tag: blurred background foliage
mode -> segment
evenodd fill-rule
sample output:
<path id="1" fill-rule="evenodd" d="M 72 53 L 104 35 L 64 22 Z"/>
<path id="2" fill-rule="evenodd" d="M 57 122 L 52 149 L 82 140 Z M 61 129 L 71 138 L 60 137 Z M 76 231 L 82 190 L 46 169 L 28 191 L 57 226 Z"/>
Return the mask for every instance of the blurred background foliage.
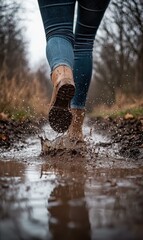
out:
<path id="1" fill-rule="evenodd" d="M 96 38 L 93 56 L 93 73 L 90 90 L 88 95 L 87 108 L 90 111 L 94 111 L 100 107 L 103 111 L 103 105 L 109 108 L 114 108 L 114 106 L 121 108 L 127 104 L 134 104 L 139 103 L 139 107 L 143 107 L 142 101 L 143 95 L 143 0 L 128 0 L 124 1 L 120 0 L 112 0 L 105 15 Z M 18 111 L 23 111 L 25 115 L 46 116 L 47 112 L 48 104 L 51 94 L 52 88 L 47 73 L 47 65 L 40 62 L 38 69 L 34 70 L 30 69 L 26 51 L 27 44 L 22 33 L 24 30 L 19 23 L 24 18 L 24 14 L 19 14 L 19 11 L 25 11 L 17 1 L 4 1 L 0 0 L 0 112 L 5 112 L 11 114 Z"/>
<path id="2" fill-rule="evenodd" d="M 120 0 L 112 0 L 108 10 L 108 13 L 106 12 L 101 28 L 102 35 L 98 35 L 95 43 L 94 54 L 94 69 L 92 82 L 89 94 L 89 100 L 88 106 L 92 105 L 93 109 L 95 105 L 104 103 L 109 106 L 113 106 L 115 104 L 121 105 L 128 103 L 133 103 L 137 101 L 143 97 L 143 0 L 128 0 L 124 1 Z"/>
<path id="3" fill-rule="evenodd" d="M 22 9 L 22 5 L 17 1 L 0 0 L 0 112 L 10 113 L 10 115 L 17 114 L 24 116 L 36 115 L 40 117 L 47 114 L 47 104 L 48 104 L 51 92 L 51 86 L 50 81 L 47 80 L 47 72 L 45 64 L 40 62 L 37 70 L 31 70 L 29 66 L 29 62 L 27 58 L 27 54 L 26 50 L 28 44 L 24 38 L 23 40 L 23 31 L 25 30 L 20 23 L 23 21 L 25 9 Z"/>

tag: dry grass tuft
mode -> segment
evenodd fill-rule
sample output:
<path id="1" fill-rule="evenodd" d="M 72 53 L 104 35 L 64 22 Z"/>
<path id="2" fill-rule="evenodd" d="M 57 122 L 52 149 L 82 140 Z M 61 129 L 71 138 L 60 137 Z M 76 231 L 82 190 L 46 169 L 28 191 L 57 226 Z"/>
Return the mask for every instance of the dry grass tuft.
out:
<path id="1" fill-rule="evenodd" d="M 25 79 L 19 79 L 19 81 L 15 78 L 14 77 L 10 80 L 9 80 L 5 77 L 1 77 L 0 100 L 0 112 L 3 112 L 8 113 L 14 117 L 14 118 L 35 117 L 35 116 L 40 118 L 45 116 L 47 115 L 48 101 L 49 100 L 47 94 L 46 96 L 46 91 L 44 91 L 39 79 L 34 76 L 33 78 Z"/>
<path id="2" fill-rule="evenodd" d="M 132 115 L 136 117 L 137 116 L 143 116 L 143 96 L 141 99 L 141 97 L 139 98 L 132 96 L 129 97 L 122 93 L 118 93 L 116 97 L 116 103 L 110 107 L 105 104 L 100 105 L 95 107 L 92 113 L 90 114 L 93 116 L 98 116 L 107 117 L 111 116 L 114 117 L 119 116 L 123 116 L 127 113 L 131 113 Z"/>

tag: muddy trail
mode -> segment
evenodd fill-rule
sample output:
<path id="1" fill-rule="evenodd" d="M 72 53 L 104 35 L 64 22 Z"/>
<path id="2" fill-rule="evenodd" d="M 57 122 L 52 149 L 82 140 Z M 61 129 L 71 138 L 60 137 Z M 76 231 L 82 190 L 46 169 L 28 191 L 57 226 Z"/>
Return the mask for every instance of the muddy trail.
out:
<path id="1" fill-rule="evenodd" d="M 107 136 L 95 131 L 91 131 L 91 125 L 85 124 L 84 131 L 88 144 L 88 149 L 85 153 L 80 155 L 77 151 L 60 153 L 51 155 L 41 155 L 41 141 L 38 134 L 32 137 L 28 137 L 24 142 L 14 143 L 10 150 L 2 149 L 0 153 L 0 240 L 48 240 L 52 239 L 69 240 L 89 239 L 104 240 L 111 240 L 126 239 L 134 240 L 143 239 L 143 157 L 130 158 L 120 154 L 118 142 L 111 140 L 111 135 Z M 56 138 L 56 135 L 47 124 L 42 129 L 40 135 L 52 139 Z"/>

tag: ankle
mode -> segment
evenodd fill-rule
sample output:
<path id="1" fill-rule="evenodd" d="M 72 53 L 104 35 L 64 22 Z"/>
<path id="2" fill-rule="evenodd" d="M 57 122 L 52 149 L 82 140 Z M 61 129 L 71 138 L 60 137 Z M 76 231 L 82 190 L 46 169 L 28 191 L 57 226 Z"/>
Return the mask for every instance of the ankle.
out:
<path id="1" fill-rule="evenodd" d="M 51 77 L 53 85 L 57 84 L 59 82 L 63 79 L 65 78 L 69 79 L 73 82 L 74 82 L 73 79 L 73 72 L 71 68 L 65 65 L 61 65 L 57 67 L 53 70 L 53 71 L 51 75 Z"/>
<path id="2" fill-rule="evenodd" d="M 73 139 L 82 141 L 84 140 L 82 127 L 83 125 L 84 118 L 85 114 L 85 110 L 83 109 L 71 109 L 72 117 L 72 121 L 70 126 L 68 130 L 68 135 L 70 139 Z"/>

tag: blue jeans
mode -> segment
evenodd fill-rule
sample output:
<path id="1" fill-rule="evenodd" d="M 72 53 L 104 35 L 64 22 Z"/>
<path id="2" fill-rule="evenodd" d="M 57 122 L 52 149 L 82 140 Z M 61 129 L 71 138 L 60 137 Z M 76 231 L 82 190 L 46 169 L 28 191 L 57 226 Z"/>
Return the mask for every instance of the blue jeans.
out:
<path id="1" fill-rule="evenodd" d="M 81 109 L 85 107 L 86 99 L 91 79 L 92 71 L 92 53 L 95 36 L 106 9 L 108 5 L 110 0 L 77 0 L 78 4 L 77 17 L 76 23 L 75 32 L 73 32 L 74 13 L 76 0 L 38 0 L 45 31 L 47 42 L 46 52 L 48 61 L 52 72 L 58 65 L 66 65 L 73 69 L 74 78 L 76 89 L 75 94 L 71 102 L 71 108 L 77 108 Z"/>

